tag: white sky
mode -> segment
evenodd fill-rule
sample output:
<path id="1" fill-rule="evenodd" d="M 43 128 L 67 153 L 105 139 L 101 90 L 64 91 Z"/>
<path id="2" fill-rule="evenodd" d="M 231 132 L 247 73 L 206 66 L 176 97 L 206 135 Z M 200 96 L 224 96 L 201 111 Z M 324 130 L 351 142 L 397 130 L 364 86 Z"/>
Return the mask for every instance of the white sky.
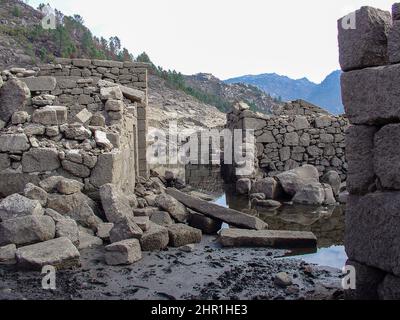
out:
<path id="1" fill-rule="evenodd" d="M 134 55 L 146 51 L 155 64 L 180 71 L 185 74 L 204 72 L 212 73 L 222 79 L 243 75 L 274 72 L 294 78 L 308 77 L 311 81 L 320 82 L 332 71 L 339 68 L 337 42 L 337 19 L 364 5 L 369 5 L 389 10 L 394 0 L 198 0 L 115 0 L 111 1 L 91 0 L 27 0 L 35 7 L 42 2 L 48 3 L 68 15 L 80 14 L 94 34 L 108 38 L 116 34 Z"/>

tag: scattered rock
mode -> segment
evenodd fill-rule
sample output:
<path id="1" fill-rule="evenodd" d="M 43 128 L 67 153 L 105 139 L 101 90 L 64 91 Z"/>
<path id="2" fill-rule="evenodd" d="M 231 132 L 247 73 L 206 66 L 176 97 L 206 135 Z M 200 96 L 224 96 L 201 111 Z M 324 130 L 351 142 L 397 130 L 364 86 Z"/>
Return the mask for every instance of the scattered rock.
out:
<path id="1" fill-rule="evenodd" d="M 324 183 L 328 184 L 332 187 L 332 191 L 336 197 L 339 193 L 341 184 L 341 179 L 339 175 L 336 171 L 329 171 L 322 177 L 321 182 Z"/>
<path id="2" fill-rule="evenodd" d="M 56 238 L 65 237 L 71 240 L 71 241 L 75 246 L 79 246 L 80 240 L 79 229 L 77 223 L 73 220 L 69 218 L 68 218 L 60 220 L 56 224 Z"/>
<path id="3" fill-rule="evenodd" d="M 189 244 L 184 246 L 183 246 L 179 248 L 178 249 L 183 252 L 190 253 L 194 251 L 195 249 L 195 244 Z"/>
<path id="4" fill-rule="evenodd" d="M 25 188 L 24 190 L 24 194 L 28 199 L 35 200 L 39 201 L 40 203 L 43 207 L 46 206 L 47 202 L 47 199 L 48 195 L 46 191 L 39 187 L 38 187 L 31 183 L 28 183 Z"/>
<path id="5" fill-rule="evenodd" d="M 325 189 L 322 184 L 318 183 L 314 184 L 309 184 L 302 187 L 296 194 L 293 199 L 293 202 L 296 203 L 310 205 L 319 205 L 324 203 L 325 199 Z"/>
<path id="6" fill-rule="evenodd" d="M 319 183 L 319 172 L 314 166 L 310 165 L 305 165 L 302 167 L 296 168 L 292 170 L 281 173 L 276 176 L 280 183 L 283 189 L 288 195 L 293 196 L 300 191 L 307 185 L 312 184 L 314 185 Z"/>
<path id="7" fill-rule="evenodd" d="M 15 244 L 11 244 L 6 246 L 0 247 L 0 265 L 11 265 L 16 263 L 16 253 L 17 249 Z"/>
<path id="8" fill-rule="evenodd" d="M 79 250 L 82 250 L 95 247 L 101 246 L 104 244 L 103 243 L 102 239 L 95 236 L 89 234 L 85 232 L 79 231 Z"/>
<path id="9" fill-rule="evenodd" d="M 3 84 L 0 89 L 0 119 L 6 123 L 10 120 L 14 112 L 22 110 L 26 105 L 31 96 L 29 89 L 25 83 L 17 79 L 12 79 Z"/>
<path id="10" fill-rule="evenodd" d="M 252 202 L 252 204 L 259 207 L 270 208 L 276 209 L 282 206 L 282 205 L 279 201 L 271 200 L 263 200 L 253 199 Z"/>
<path id="11" fill-rule="evenodd" d="M 192 211 L 190 211 L 189 224 L 190 226 L 200 230 L 205 234 L 212 235 L 217 234 L 218 231 L 221 230 L 222 226 L 222 221 L 215 220 L 205 216 L 205 215 Z"/>
<path id="12" fill-rule="evenodd" d="M 270 177 L 264 179 L 258 180 L 255 182 L 251 191 L 251 192 L 256 194 L 258 193 L 265 194 L 267 200 L 268 199 L 272 199 L 272 200 L 276 199 L 280 197 L 282 193 L 282 190 L 279 184 L 274 178 Z"/>
<path id="13" fill-rule="evenodd" d="M 21 267 L 37 270 L 41 270 L 43 266 L 50 265 L 56 267 L 57 270 L 80 266 L 80 260 L 79 262 L 80 255 L 78 250 L 68 238 L 58 238 L 56 239 L 36 244 L 24 247 L 18 249 L 16 255 L 18 263 Z"/>
<path id="14" fill-rule="evenodd" d="M 113 228 L 110 233 L 110 241 L 113 243 L 121 241 L 128 239 L 139 239 L 142 237 L 143 233 L 142 229 L 134 222 L 133 217 L 123 217 L 115 223 Z"/>
<path id="15" fill-rule="evenodd" d="M 186 222 L 186 221 L 188 217 L 188 213 L 185 206 L 173 197 L 167 194 L 161 194 L 163 195 L 159 195 L 156 199 L 156 203 L 158 207 L 162 210 L 167 211 L 176 221 L 181 222 Z"/>
<path id="16" fill-rule="evenodd" d="M 57 187 L 58 192 L 65 195 L 69 195 L 81 192 L 84 187 L 84 184 L 78 181 L 69 179 L 63 179 L 58 182 Z"/>
<path id="17" fill-rule="evenodd" d="M 55 224 L 52 218 L 45 216 L 24 216 L 19 218 L 9 219 L 0 223 L 0 245 L 16 244 L 17 246 L 21 246 L 49 240 L 55 238 Z"/>
<path id="18" fill-rule="evenodd" d="M 133 212 L 129 200 L 117 186 L 112 184 L 105 184 L 100 189 L 100 194 L 102 205 L 108 221 L 113 223 L 117 223 L 121 220 L 125 218 L 133 218 Z"/>
<path id="19" fill-rule="evenodd" d="M 23 216 L 27 216 L 34 215 L 38 216 L 44 214 L 44 211 L 39 201 L 35 200 L 32 200 L 18 194 L 14 194 L 2 200 L 0 204 L 0 221 L 4 221 L 9 219 L 16 218 Z"/>
<path id="20" fill-rule="evenodd" d="M 149 230 L 145 232 L 140 240 L 141 246 L 143 251 L 157 251 L 165 249 L 168 245 L 169 241 L 169 236 L 168 229 L 155 223 L 150 222 L 150 226 Z"/>
<path id="21" fill-rule="evenodd" d="M 150 221 L 149 217 L 145 216 L 147 217 L 133 217 L 133 220 L 144 232 L 148 230 L 150 226 Z"/>
<path id="22" fill-rule="evenodd" d="M 168 226 L 169 240 L 169 245 L 173 247 L 181 247 L 188 244 L 200 243 L 202 238 L 202 234 L 201 230 L 193 228 L 184 224 L 176 224 Z"/>
<path id="23" fill-rule="evenodd" d="M 293 282 L 290 276 L 285 272 L 281 272 L 281 273 L 276 274 L 274 279 L 274 283 L 278 286 L 282 288 L 285 288 L 293 284 Z"/>
<path id="24" fill-rule="evenodd" d="M 135 239 L 125 240 L 120 242 L 114 243 L 106 247 L 106 251 L 105 258 L 107 264 L 112 266 L 123 265 L 129 265 L 134 263 L 142 259 L 141 247 L 139 240 Z"/>
<path id="25" fill-rule="evenodd" d="M 110 233 L 114 226 L 114 224 L 112 223 L 101 223 L 103 224 L 99 224 L 97 230 L 97 237 L 101 238 L 103 240 L 109 240 L 110 238 Z"/>
<path id="26" fill-rule="evenodd" d="M 152 213 L 150 220 L 155 223 L 161 226 L 168 226 L 173 224 L 174 223 L 170 216 L 168 212 L 161 211 L 157 211 L 157 212 Z"/>

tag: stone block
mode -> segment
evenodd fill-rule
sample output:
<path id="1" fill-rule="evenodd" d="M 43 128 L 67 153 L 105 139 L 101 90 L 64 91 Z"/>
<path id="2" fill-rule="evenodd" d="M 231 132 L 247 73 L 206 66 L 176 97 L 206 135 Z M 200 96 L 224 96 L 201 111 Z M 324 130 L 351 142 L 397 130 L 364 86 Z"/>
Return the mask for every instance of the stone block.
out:
<path id="1" fill-rule="evenodd" d="M 38 200 L 32 200 L 18 194 L 13 194 L 4 199 L 0 203 L 0 221 L 4 221 L 9 219 L 18 218 L 24 216 L 39 216 L 44 214 L 43 208 Z"/>
<path id="2" fill-rule="evenodd" d="M 378 289 L 379 298 L 382 300 L 389 300 L 391 301 L 400 300 L 400 277 L 396 277 L 388 273 L 380 285 Z"/>
<path id="3" fill-rule="evenodd" d="M 391 13 L 370 7 L 364 6 L 353 14 L 351 18 L 355 18 L 355 25 L 351 25 L 350 16 L 344 17 L 338 20 L 339 59 L 343 71 L 347 71 L 357 69 L 374 66 L 384 65 L 388 63 L 387 48 L 387 38 L 389 30 L 392 24 Z"/>
<path id="4" fill-rule="evenodd" d="M 394 21 L 393 26 L 389 32 L 388 39 L 388 52 L 389 62 L 393 64 L 395 63 L 399 63 L 400 61 L 400 20 L 396 20 L 398 21 Z"/>
<path id="5" fill-rule="evenodd" d="M 141 248 L 139 240 L 135 239 L 129 239 L 131 240 L 126 240 L 116 243 L 114 243 L 106 247 L 106 251 L 105 258 L 107 264 L 112 266 L 121 265 L 129 265 L 134 263 L 142 259 L 142 255 Z"/>
<path id="6" fill-rule="evenodd" d="M 90 67 L 92 63 L 93 62 L 89 59 L 73 59 L 72 62 L 73 65 L 77 67 Z"/>
<path id="7" fill-rule="evenodd" d="M 2 172 L 4 173 L 0 173 L 0 197 L 6 197 L 13 194 L 18 193 L 22 193 L 27 183 L 39 184 L 39 175 L 35 174 L 18 173 L 12 172 L 13 173 L 6 172 Z"/>
<path id="8" fill-rule="evenodd" d="M 124 218 L 133 218 L 133 212 L 128 199 L 124 194 L 116 185 L 110 184 L 104 184 L 100 189 L 100 195 L 104 211 L 106 215 L 108 221 L 112 223 L 117 223 Z"/>
<path id="9" fill-rule="evenodd" d="M 342 89 L 342 97 L 346 112 L 350 122 L 353 124 L 379 125 L 399 121 L 400 117 L 398 110 L 398 98 L 400 94 L 400 64 L 371 68 L 343 73 L 341 77 Z"/>
<path id="10" fill-rule="evenodd" d="M 27 151 L 30 147 L 29 141 L 26 135 L 25 134 L 21 134 L 17 133 L 19 134 L 8 134 L 0 135 L 0 152 L 19 153 L 23 151 Z"/>
<path id="11" fill-rule="evenodd" d="M 348 198 L 346 213 L 346 226 L 345 243 L 347 255 L 350 259 L 369 266 L 373 266 L 384 271 L 400 276 L 400 237 L 398 236 L 400 233 L 400 192 L 377 192 L 362 196 L 356 196 L 352 195 Z"/>
<path id="12" fill-rule="evenodd" d="M 222 226 L 222 221 L 217 220 L 209 218 L 202 214 L 192 211 L 190 213 L 189 221 L 189 225 L 194 228 L 201 230 L 204 234 L 213 235 L 217 234 L 217 232 L 221 230 Z"/>
<path id="13" fill-rule="evenodd" d="M 11 244 L 6 246 L 0 247 L 0 265 L 11 265 L 16 263 L 16 253 L 17 249 L 15 244 Z"/>
<path id="14" fill-rule="evenodd" d="M 37 91 L 53 91 L 56 87 L 57 83 L 56 78 L 49 76 L 41 76 L 37 77 L 34 77 L 21 79 L 28 87 L 30 91 L 36 92 Z"/>
<path id="15" fill-rule="evenodd" d="M 99 67 L 114 68 L 123 68 L 125 63 L 116 61 L 109 60 L 92 60 L 92 64 L 95 66 Z"/>
<path id="16" fill-rule="evenodd" d="M 399 145 L 400 141 L 400 124 L 391 124 L 385 126 L 378 131 L 375 136 L 374 165 L 375 172 L 379 179 L 382 186 L 387 189 L 400 190 L 400 156 L 395 147 Z"/>
<path id="17" fill-rule="evenodd" d="M 4 154 L 0 153 L 0 171 L 4 170 L 10 167 L 11 162 L 10 161 L 8 154 Z"/>
<path id="18" fill-rule="evenodd" d="M 67 218 L 66 218 L 61 220 L 56 223 L 56 237 L 58 238 L 65 237 L 69 239 L 75 246 L 79 246 L 80 243 L 79 230 L 77 223 L 73 219 Z"/>
<path id="19" fill-rule="evenodd" d="M 124 97 L 132 101 L 139 102 L 145 101 L 146 99 L 146 94 L 144 91 L 135 89 L 120 85 L 121 86 L 119 86 Z"/>
<path id="20" fill-rule="evenodd" d="M 350 193 L 355 194 L 366 194 L 373 183 L 375 183 L 374 162 L 373 158 L 374 156 L 373 150 L 374 146 L 374 138 L 377 128 L 372 126 L 359 126 L 350 126 L 346 133 L 346 157 L 348 162 L 347 183 L 347 188 Z"/>
<path id="21" fill-rule="evenodd" d="M 143 232 L 135 222 L 134 223 L 133 217 L 125 217 L 117 221 L 110 233 L 110 239 L 111 243 L 113 243 L 121 241 L 128 239 L 141 239 L 143 235 Z"/>
<path id="22" fill-rule="evenodd" d="M 61 166 L 58 155 L 58 151 L 56 149 L 46 148 L 34 148 L 29 151 L 24 153 L 22 159 L 22 168 L 23 172 L 27 173 L 40 172 L 52 171 L 57 169 Z"/>
<path id="23" fill-rule="evenodd" d="M 201 230 L 193 228 L 184 224 L 176 224 L 168 226 L 169 240 L 169 245 L 173 247 L 180 247 L 189 244 L 200 243 L 202 238 L 202 234 Z"/>
<path id="24" fill-rule="evenodd" d="M 25 83 L 17 79 L 13 79 L 8 81 L 0 87 L 0 120 L 6 123 L 10 120 L 14 112 L 23 110 L 31 96 L 29 89 Z"/>
<path id="25" fill-rule="evenodd" d="M 157 251 L 165 249 L 168 245 L 169 241 L 169 236 L 168 229 L 162 226 L 152 222 L 150 222 L 150 226 L 149 230 L 145 232 L 140 240 L 141 246 L 143 251 Z"/>
<path id="26" fill-rule="evenodd" d="M 59 125 L 63 124 L 67 122 L 68 112 L 68 111 L 67 107 L 59 106 L 48 106 L 43 108 L 35 110 L 32 116 L 32 122 L 40 124 L 47 126 L 55 125 Z"/>

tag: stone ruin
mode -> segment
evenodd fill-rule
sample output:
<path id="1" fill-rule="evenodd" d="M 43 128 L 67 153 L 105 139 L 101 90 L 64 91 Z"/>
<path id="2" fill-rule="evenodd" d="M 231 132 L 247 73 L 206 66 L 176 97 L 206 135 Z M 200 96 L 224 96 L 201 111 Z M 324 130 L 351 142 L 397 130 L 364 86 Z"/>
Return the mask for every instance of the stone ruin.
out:
<path id="1" fill-rule="evenodd" d="M 340 174 L 342 181 L 346 181 L 347 165 L 345 155 L 345 131 L 348 125 L 347 119 L 343 116 L 334 116 L 321 109 L 302 100 L 298 100 L 287 104 L 275 114 L 270 116 L 252 112 L 246 104 L 238 103 L 227 116 L 227 127 L 231 129 L 254 130 L 256 147 L 256 166 L 259 170 L 256 174 L 271 176 L 308 164 L 314 165 L 322 175 L 332 170 L 336 171 Z"/>
<path id="2" fill-rule="evenodd" d="M 146 158 L 146 144 L 147 122 L 146 118 L 147 100 L 147 65 L 139 63 L 77 59 L 57 59 L 55 64 L 44 65 L 28 70 L 21 68 L 12 68 L 1 73 L 0 82 L 0 197 L 22 192 L 27 183 L 37 184 L 42 180 L 50 176 L 63 176 L 83 183 L 85 193 L 97 192 L 98 188 L 107 183 L 114 183 L 127 192 L 134 192 L 136 176 L 148 177 L 148 168 Z"/>
<path id="3" fill-rule="evenodd" d="M 349 258 L 348 265 L 355 268 L 356 286 L 347 291 L 349 298 L 364 299 L 400 299 L 400 156 L 397 148 L 400 144 L 400 115 L 399 111 L 400 91 L 400 4 L 394 4 L 392 13 L 369 7 L 363 7 L 355 12 L 356 29 L 343 28 L 342 18 L 338 21 L 339 35 L 340 61 L 343 72 L 341 81 L 344 106 L 351 125 L 346 134 L 346 149 L 348 164 L 348 172 L 347 187 L 350 194 L 347 205 L 345 246 Z"/>

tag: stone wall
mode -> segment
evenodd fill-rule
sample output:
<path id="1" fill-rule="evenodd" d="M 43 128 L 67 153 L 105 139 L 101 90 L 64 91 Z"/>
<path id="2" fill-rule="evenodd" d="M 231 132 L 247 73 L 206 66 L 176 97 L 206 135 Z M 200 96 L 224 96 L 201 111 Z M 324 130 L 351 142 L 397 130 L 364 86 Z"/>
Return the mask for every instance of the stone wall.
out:
<path id="1" fill-rule="evenodd" d="M 341 67 L 344 71 L 341 80 L 344 106 L 351 124 L 346 135 L 346 148 L 348 163 L 348 175 L 347 186 L 350 194 L 346 211 L 346 230 L 345 243 L 350 265 L 354 266 L 356 271 L 356 290 L 349 290 L 349 297 L 359 299 L 400 299 L 400 158 L 398 150 L 400 143 L 400 115 L 399 111 L 400 95 L 400 18 L 399 13 L 400 4 L 394 4 L 393 9 L 393 16 L 388 12 L 368 7 L 363 7 L 355 13 L 356 21 L 356 29 L 344 29 L 339 19 L 339 42 Z"/>
<path id="2" fill-rule="evenodd" d="M 136 175 L 147 176 L 146 145 L 147 72 L 143 64 L 125 63 L 110 61 L 58 59 L 59 64 L 46 65 L 30 70 L 15 68 L 1 72 L 0 91 L 0 198 L 22 191 L 27 182 L 36 183 L 41 180 L 53 175 L 60 175 L 84 182 L 86 193 L 96 193 L 99 187 L 106 183 L 116 184 L 127 193 L 135 191 Z"/>
<path id="3" fill-rule="evenodd" d="M 267 116 L 250 111 L 246 105 L 241 103 L 237 104 L 227 116 L 229 129 L 254 130 L 256 139 L 257 162 L 261 172 L 269 176 L 274 176 L 278 173 L 296 168 L 305 164 L 312 164 L 317 168 L 321 175 L 329 171 L 334 170 L 340 174 L 342 181 L 346 181 L 347 165 L 345 157 L 345 131 L 348 125 L 347 119 L 342 116 L 336 117 L 326 113 L 321 113 L 318 108 L 300 100 L 290 103 L 285 110 L 280 110 L 279 115 Z"/>

